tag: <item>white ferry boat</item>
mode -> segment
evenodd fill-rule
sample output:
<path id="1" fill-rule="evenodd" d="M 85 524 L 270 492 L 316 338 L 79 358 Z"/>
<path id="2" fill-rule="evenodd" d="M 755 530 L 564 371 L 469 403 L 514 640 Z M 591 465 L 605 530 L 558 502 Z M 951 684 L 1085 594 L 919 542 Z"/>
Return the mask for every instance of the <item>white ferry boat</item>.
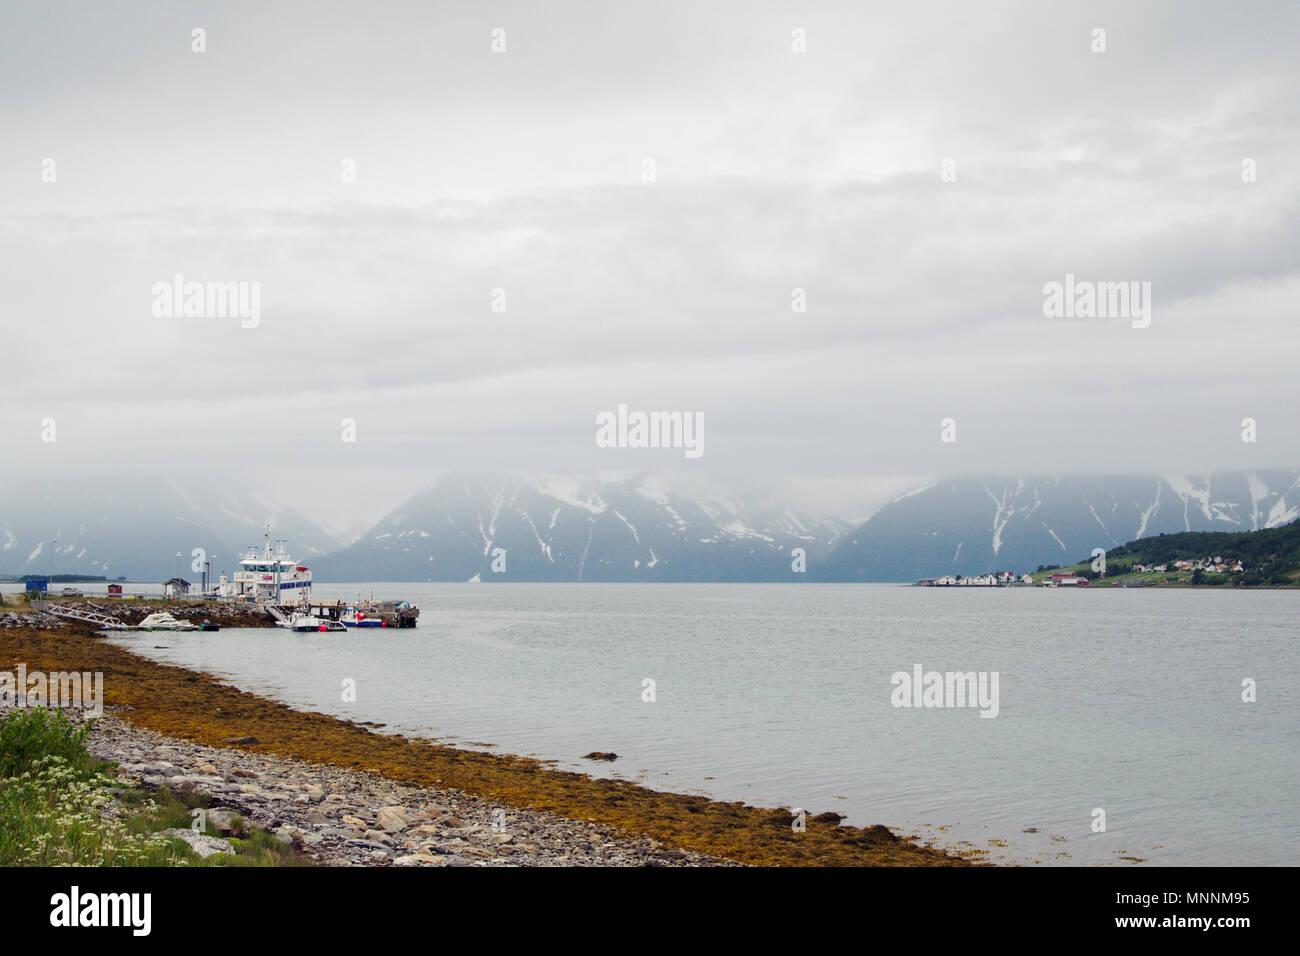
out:
<path id="1" fill-rule="evenodd" d="M 233 580 L 227 580 L 223 573 L 215 589 L 219 597 L 281 605 L 297 604 L 309 600 L 312 577 L 309 568 L 299 563 L 289 555 L 285 541 L 272 542 L 268 525 L 264 549 L 250 549 L 241 557 L 239 570 L 234 573 Z"/>

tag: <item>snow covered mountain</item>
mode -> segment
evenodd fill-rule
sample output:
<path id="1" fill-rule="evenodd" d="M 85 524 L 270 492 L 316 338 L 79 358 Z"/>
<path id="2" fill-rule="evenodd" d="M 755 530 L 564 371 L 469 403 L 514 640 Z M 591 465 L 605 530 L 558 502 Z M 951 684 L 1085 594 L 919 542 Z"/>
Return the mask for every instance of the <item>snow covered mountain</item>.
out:
<path id="1" fill-rule="evenodd" d="M 1223 473 L 1210 476 L 1006 478 L 974 477 L 951 479 L 911 491 L 885 506 L 867 522 L 837 543 L 824 565 L 810 566 L 810 576 L 836 581 L 908 581 L 945 574 L 974 574 L 994 570 L 1033 571 L 1040 565 L 1067 565 L 1089 557 L 1094 547 L 1109 548 L 1146 536 L 1186 531 L 1245 531 L 1276 527 L 1300 517 L 1300 470 Z"/>
<path id="2" fill-rule="evenodd" d="M 792 549 L 804 548 L 810 565 L 824 557 L 833 541 L 852 527 L 845 521 L 746 502 L 694 500 L 671 492 L 654 478 L 586 481 L 564 477 L 527 478 L 457 472 L 440 477 L 381 521 L 351 546 L 313 563 L 317 580 L 466 581 L 477 577 L 482 581 L 769 581 L 802 579 L 792 571 Z"/>
<path id="3" fill-rule="evenodd" d="M 211 561 L 212 574 L 234 569 L 244 549 L 262 545 L 266 521 L 272 522 L 272 537 L 287 539 L 292 554 L 305 561 L 337 548 L 339 543 L 307 518 L 256 493 L 207 479 L 139 475 L 117 479 L 69 477 L 0 484 L 0 574 L 49 573 L 51 541 L 55 539 L 53 568 L 56 573 L 76 573 L 142 580 L 163 580 L 177 573 L 176 553 L 180 551 L 182 575 L 193 582 L 199 579 L 191 568 L 193 549 L 202 547 Z"/>
<path id="4" fill-rule="evenodd" d="M 1040 565 L 1069 564 L 1088 557 L 1094 547 L 1110 548 L 1144 536 L 1185 531 L 1239 531 L 1281 526 L 1300 517 L 1300 470 L 1228 473 L 1209 476 L 967 477 L 944 480 L 899 496 L 858 528 L 836 518 L 802 513 L 752 497 L 692 496 L 673 491 L 653 477 L 590 480 L 455 472 L 439 477 L 346 547 L 306 517 L 228 482 L 143 475 L 113 480 L 76 477 L 0 483 L 0 574 L 48 573 L 50 541 L 55 538 L 54 571 L 158 581 L 176 574 L 178 551 L 183 575 L 197 581 L 190 567 L 193 548 L 205 548 L 214 573 L 233 568 L 245 547 L 261 544 L 264 523 L 271 519 L 273 537 L 287 539 L 292 554 L 310 563 L 317 581 L 741 581 L 907 581 L 948 573 L 971 574 L 994 570 L 1032 571 Z M 792 572 L 794 548 L 806 551 L 807 574 Z"/>

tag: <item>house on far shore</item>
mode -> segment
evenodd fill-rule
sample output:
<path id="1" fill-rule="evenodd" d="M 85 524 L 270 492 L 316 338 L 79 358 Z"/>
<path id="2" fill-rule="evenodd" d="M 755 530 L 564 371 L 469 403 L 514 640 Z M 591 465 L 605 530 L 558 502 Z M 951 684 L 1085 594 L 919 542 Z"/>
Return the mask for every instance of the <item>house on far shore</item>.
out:
<path id="1" fill-rule="evenodd" d="M 1053 584 L 1060 586 L 1086 586 L 1088 583 L 1088 579 L 1079 575 L 1068 573 L 1055 573 L 1051 575 Z"/>
<path id="2" fill-rule="evenodd" d="M 163 592 L 165 598 L 174 598 L 188 595 L 191 584 L 182 578 L 175 577 L 163 583 Z"/>

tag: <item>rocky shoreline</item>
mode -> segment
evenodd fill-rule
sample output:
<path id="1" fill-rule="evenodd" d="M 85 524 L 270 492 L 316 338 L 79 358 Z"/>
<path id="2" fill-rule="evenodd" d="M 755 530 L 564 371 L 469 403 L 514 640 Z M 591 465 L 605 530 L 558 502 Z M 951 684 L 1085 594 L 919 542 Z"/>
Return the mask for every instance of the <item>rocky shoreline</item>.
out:
<path id="1" fill-rule="evenodd" d="M 628 836 L 607 826 L 570 819 L 557 814 L 500 806 L 457 790 L 401 785 L 376 774 L 225 748 L 210 747 L 139 728 L 110 712 L 95 723 L 87 744 L 94 757 L 118 763 L 130 779 L 150 788 L 166 787 L 177 793 L 202 792 L 212 796 L 207 818 L 216 828 L 228 832 L 233 815 L 274 834 L 320 864 L 334 866 L 668 866 L 739 865 L 731 861 L 667 847 L 654 839 Z M 204 838 L 206 852 L 225 852 L 219 840 Z"/>
<path id="2" fill-rule="evenodd" d="M 325 714 L 307 712 L 233 687 L 217 676 L 152 661 L 133 654 L 76 623 L 64 629 L 0 628 L 0 669 L 103 674 L 104 721 L 95 731 L 97 754 L 131 768 L 146 784 L 159 785 L 179 777 L 178 784 L 205 788 L 220 808 L 247 815 L 254 824 L 297 841 L 320 862 L 446 865 L 450 859 L 543 865 L 678 865 L 725 864 L 845 866 L 961 866 L 974 861 L 890 832 L 885 826 L 847 826 L 838 813 L 808 811 L 804 827 L 796 827 L 790 810 L 652 789 L 633 782 L 558 769 L 526 756 L 460 749 L 423 738 L 387 733 Z"/>

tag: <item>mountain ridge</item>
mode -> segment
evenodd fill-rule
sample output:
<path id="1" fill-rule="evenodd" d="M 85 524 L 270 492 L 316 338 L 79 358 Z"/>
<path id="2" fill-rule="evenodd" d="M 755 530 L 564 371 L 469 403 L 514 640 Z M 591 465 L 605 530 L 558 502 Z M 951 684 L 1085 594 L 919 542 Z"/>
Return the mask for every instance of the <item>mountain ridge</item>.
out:
<path id="1" fill-rule="evenodd" d="M 792 579 L 793 548 L 804 548 L 809 560 L 820 559 L 851 525 L 841 519 L 730 499 L 697 499 L 674 492 L 653 475 L 618 479 L 586 479 L 554 475 L 531 477 L 470 472 L 442 475 L 385 517 L 353 545 L 316 563 L 326 577 L 358 573 L 365 580 L 526 581 L 771 581 Z"/>
<path id="2" fill-rule="evenodd" d="M 815 574 L 820 581 L 906 581 L 943 574 L 978 574 L 993 570 L 1033 571 L 1038 565 L 1067 563 L 1095 547 L 1110 548 L 1165 532 L 1256 530 L 1280 526 L 1300 516 L 1300 470 L 1258 470 L 1195 476 L 972 476 L 944 479 L 898 497 L 837 543 Z"/>
<path id="3" fill-rule="evenodd" d="M 311 566 L 317 581 L 460 581 L 643 582 L 908 581 L 944 574 L 981 574 L 991 570 L 1032 571 L 1040 565 L 1067 564 L 1096 547 L 1112 548 L 1163 532 L 1253 530 L 1285 524 L 1300 517 L 1300 470 L 1258 470 L 1196 475 L 961 476 L 945 478 L 905 491 L 857 525 L 838 517 L 786 507 L 771 495 L 685 494 L 655 475 L 589 478 L 485 471 L 444 471 L 347 545 L 327 533 L 308 517 L 230 482 L 150 475 L 111 482 L 74 477 L 5 487 L 0 522 L 0 573 L 47 573 L 49 541 L 58 538 L 55 573 L 80 573 L 159 581 L 176 573 L 175 552 L 182 552 L 182 574 L 191 578 L 191 550 L 204 547 L 215 574 L 233 568 L 245 547 L 260 544 L 266 520 L 272 520 L 272 537 L 287 539 L 291 553 Z"/>
<path id="4" fill-rule="evenodd" d="M 189 476 L 138 475 L 118 480 L 74 476 L 25 482 L 6 482 L 0 492 L 0 570 L 7 574 L 48 574 L 51 548 L 54 538 L 54 573 L 79 573 L 144 580 L 164 580 L 178 573 L 176 554 L 181 553 L 179 574 L 195 583 L 200 579 L 192 569 L 196 547 L 211 561 L 211 575 L 234 568 L 245 548 L 262 546 L 266 523 L 271 523 L 273 537 L 288 539 L 293 553 L 306 561 L 338 549 L 339 542 L 302 514 L 259 493 L 229 482 Z"/>

